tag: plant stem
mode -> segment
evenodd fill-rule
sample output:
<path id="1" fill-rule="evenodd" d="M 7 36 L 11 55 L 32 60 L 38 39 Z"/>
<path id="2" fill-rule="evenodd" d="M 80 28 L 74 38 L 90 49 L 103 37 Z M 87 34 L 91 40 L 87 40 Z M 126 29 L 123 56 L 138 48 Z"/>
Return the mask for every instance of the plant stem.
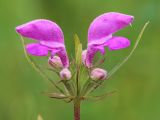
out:
<path id="1" fill-rule="evenodd" d="M 75 100 L 74 103 L 74 120 L 80 120 L 80 100 Z"/>

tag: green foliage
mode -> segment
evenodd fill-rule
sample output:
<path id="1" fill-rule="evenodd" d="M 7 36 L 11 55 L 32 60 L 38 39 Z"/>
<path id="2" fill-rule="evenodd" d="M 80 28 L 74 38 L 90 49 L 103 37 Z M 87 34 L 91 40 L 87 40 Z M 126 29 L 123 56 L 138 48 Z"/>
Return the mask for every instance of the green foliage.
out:
<path id="1" fill-rule="evenodd" d="M 145 23 L 144 27 L 142 29 L 139 34 L 134 46 L 131 50 L 129 54 L 128 53 L 127 57 L 125 57 L 123 61 L 118 64 L 114 67 L 113 68 L 109 73 L 108 76 L 109 79 L 121 66 L 128 61 L 128 60 L 134 52 L 138 45 L 140 40 L 141 40 L 143 34 L 149 23 L 149 21 L 146 23 Z"/>
<path id="2" fill-rule="evenodd" d="M 81 65 L 82 63 L 82 44 L 81 44 L 77 34 L 74 35 L 75 47 L 75 55 L 76 63 L 77 65 Z"/>

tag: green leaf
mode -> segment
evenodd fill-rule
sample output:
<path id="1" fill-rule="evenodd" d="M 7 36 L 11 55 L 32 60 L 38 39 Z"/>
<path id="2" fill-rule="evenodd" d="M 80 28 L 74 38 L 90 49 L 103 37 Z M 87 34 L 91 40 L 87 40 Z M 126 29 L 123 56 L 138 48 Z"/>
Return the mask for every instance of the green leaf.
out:
<path id="1" fill-rule="evenodd" d="M 78 45 L 80 44 L 80 42 L 79 38 L 77 34 L 74 35 L 75 48 L 75 57 L 78 49 Z"/>
<path id="2" fill-rule="evenodd" d="M 42 115 L 38 115 L 37 120 L 42 120 L 44 119 L 40 116 Z"/>
<path id="3" fill-rule="evenodd" d="M 82 44 L 79 44 L 78 46 L 76 59 L 76 63 L 79 65 L 83 64 L 82 63 Z"/>
<path id="4" fill-rule="evenodd" d="M 65 99 L 69 97 L 63 94 L 57 93 L 46 93 L 44 94 L 51 98 L 61 99 Z"/>
<path id="5" fill-rule="evenodd" d="M 99 86 L 101 85 L 102 81 L 99 80 L 99 81 L 90 80 L 89 78 L 88 83 L 85 84 L 87 84 L 84 90 L 83 91 L 83 96 L 85 96 L 92 92 L 94 90 Z"/>
<path id="6" fill-rule="evenodd" d="M 63 84 L 64 84 L 66 89 L 71 96 L 74 96 L 74 90 L 75 92 L 74 87 L 72 83 L 73 82 L 62 80 Z"/>
<path id="7" fill-rule="evenodd" d="M 118 90 L 114 90 L 109 92 L 108 92 L 102 95 L 96 96 L 88 96 L 83 99 L 89 100 L 98 101 L 110 96 L 118 92 L 116 91 Z"/>
<path id="8" fill-rule="evenodd" d="M 36 71 L 45 79 L 51 82 L 60 92 L 64 94 L 64 91 L 58 86 L 57 85 L 57 84 L 46 75 L 40 67 L 40 66 L 36 64 L 37 63 L 33 61 L 31 57 L 27 54 L 25 47 L 25 42 L 22 36 L 20 36 L 21 38 L 22 43 L 25 55 L 25 56 L 27 60 Z"/>
<path id="9" fill-rule="evenodd" d="M 148 23 L 147 21 L 141 30 L 136 41 L 135 45 L 134 46 L 128 55 L 128 56 L 125 57 L 123 61 L 122 61 L 114 67 L 113 68 L 108 74 L 107 80 L 108 79 L 121 67 L 121 66 L 128 61 L 128 60 L 134 52 L 138 45 L 140 40 L 141 40 L 143 34 L 149 23 L 149 20 Z"/>
<path id="10" fill-rule="evenodd" d="M 75 52 L 76 64 L 79 65 L 82 63 L 82 44 L 81 44 L 79 39 L 77 35 L 77 34 L 74 35 L 75 47 Z"/>

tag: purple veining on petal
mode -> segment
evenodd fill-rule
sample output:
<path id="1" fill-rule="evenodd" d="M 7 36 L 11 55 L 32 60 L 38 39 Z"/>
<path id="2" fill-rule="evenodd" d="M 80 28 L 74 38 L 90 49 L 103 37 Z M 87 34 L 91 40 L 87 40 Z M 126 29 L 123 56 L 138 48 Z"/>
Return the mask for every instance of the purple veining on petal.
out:
<path id="1" fill-rule="evenodd" d="M 34 20 L 25 24 L 21 25 L 17 27 L 16 26 L 16 31 L 21 35 L 28 38 L 42 41 L 46 41 L 64 43 L 64 38 L 63 33 L 60 27 L 55 23 L 51 21 L 43 19 L 37 19 L 39 20 Z"/>
<path id="2" fill-rule="evenodd" d="M 47 47 L 45 46 L 43 46 L 37 43 L 30 43 L 32 44 L 27 44 L 26 47 L 27 54 L 28 53 L 35 56 L 47 56 L 48 55 L 48 51 L 49 51 Z"/>

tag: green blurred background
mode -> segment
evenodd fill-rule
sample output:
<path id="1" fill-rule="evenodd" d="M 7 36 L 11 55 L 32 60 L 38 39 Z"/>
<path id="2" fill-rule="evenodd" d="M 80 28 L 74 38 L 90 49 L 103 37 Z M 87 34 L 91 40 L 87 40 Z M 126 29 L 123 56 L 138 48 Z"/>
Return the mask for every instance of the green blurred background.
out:
<path id="1" fill-rule="evenodd" d="M 28 63 L 24 56 L 22 45 L 15 31 L 16 26 L 37 18 L 44 18 L 56 21 L 61 27 L 64 33 L 67 50 L 70 56 L 73 56 L 73 34 L 77 32 L 85 49 L 87 42 L 87 30 L 90 23 L 95 17 L 105 12 L 114 11 L 125 13 L 135 16 L 135 20 L 132 27 L 127 28 L 118 33 L 129 38 L 133 44 L 135 40 L 145 22 L 150 21 L 150 23 L 140 43 L 133 56 L 129 60 L 110 80 L 105 82 L 105 87 L 102 87 L 101 92 L 117 89 L 118 93 L 98 102 L 91 102 L 87 101 L 82 103 L 82 120 L 152 120 L 160 120 L 160 52 L 160 42 L 159 38 L 160 32 L 160 0 L 0 0 L 0 120 L 36 120 L 38 114 L 41 114 L 45 120 L 72 120 L 72 104 L 67 104 L 61 101 L 52 100 L 40 93 L 49 89 L 52 86 L 47 82 L 37 73 L 34 70 Z M 107 59 L 105 63 L 105 68 L 109 69 L 119 61 L 127 54 L 129 49 L 120 51 L 108 52 L 109 57 Z"/>

